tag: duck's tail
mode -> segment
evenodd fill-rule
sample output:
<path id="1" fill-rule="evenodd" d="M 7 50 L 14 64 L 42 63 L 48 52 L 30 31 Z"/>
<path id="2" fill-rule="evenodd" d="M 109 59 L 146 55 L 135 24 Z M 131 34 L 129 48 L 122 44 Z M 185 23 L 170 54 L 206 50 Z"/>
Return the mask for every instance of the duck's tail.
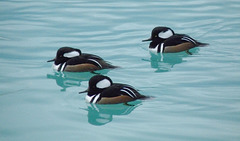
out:
<path id="1" fill-rule="evenodd" d="M 155 97 L 142 95 L 137 99 L 146 100 L 151 99 Z"/>
<path id="2" fill-rule="evenodd" d="M 206 43 L 197 42 L 197 46 L 201 47 L 205 47 L 206 46 L 210 44 Z"/>
<path id="3" fill-rule="evenodd" d="M 119 66 L 115 66 L 110 63 L 106 61 L 102 61 L 102 67 L 105 69 L 110 69 L 121 68 Z"/>
<path id="4" fill-rule="evenodd" d="M 120 68 L 119 66 L 115 66 L 110 64 L 108 66 L 109 69 L 113 69 Z"/>

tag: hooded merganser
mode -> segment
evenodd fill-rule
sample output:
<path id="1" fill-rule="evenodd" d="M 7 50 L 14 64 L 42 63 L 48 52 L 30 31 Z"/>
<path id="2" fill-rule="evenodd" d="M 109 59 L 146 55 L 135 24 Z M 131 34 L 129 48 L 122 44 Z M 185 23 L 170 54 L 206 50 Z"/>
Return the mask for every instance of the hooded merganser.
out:
<path id="1" fill-rule="evenodd" d="M 89 86 L 87 90 L 79 93 L 89 92 L 88 93 L 86 97 L 86 101 L 90 103 L 105 104 L 114 104 L 123 103 L 127 104 L 127 102 L 133 101 L 139 99 L 146 99 L 150 97 L 142 95 L 138 92 L 138 91 L 131 86 L 126 84 L 114 83 L 112 81 L 109 77 L 101 75 L 94 75 L 89 81 Z"/>
<path id="2" fill-rule="evenodd" d="M 105 61 L 100 57 L 96 55 L 91 54 L 81 53 L 80 49 L 76 49 L 71 47 L 60 47 L 62 48 L 58 49 L 56 56 L 54 59 L 48 61 L 46 62 L 50 62 L 54 61 L 53 68 L 55 70 L 60 71 L 79 72 L 85 72 L 89 71 L 92 72 L 97 70 L 106 69 L 110 69 L 117 68 L 117 66 L 114 66 Z"/>
<path id="3" fill-rule="evenodd" d="M 205 43 L 202 43 L 195 40 L 189 36 L 185 34 L 175 34 L 173 30 L 171 28 L 167 27 L 163 27 L 159 26 L 161 27 L 155 27 L 152 31 L 150 39 L 142 40 L 143 42 L 147 41 L 151 41 L 150 45 L 149 46 L 149 50 L 153 52 L 162 53 L 173 53 L 178 52 L 185 51 L 190 54 L 189 49 L 200 46 L 205 46 L 209 44 Z"/>

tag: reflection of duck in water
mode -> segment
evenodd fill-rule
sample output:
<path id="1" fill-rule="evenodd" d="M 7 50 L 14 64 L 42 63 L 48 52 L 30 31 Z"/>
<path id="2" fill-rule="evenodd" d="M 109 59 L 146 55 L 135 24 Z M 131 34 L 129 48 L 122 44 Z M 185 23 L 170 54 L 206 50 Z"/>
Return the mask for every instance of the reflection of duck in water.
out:
<path id="1" fill-rule="evenodd" d="M 102 75 L 95 75 L 97 76 L 93 76 L 89 81 L 89 86 L 87 90 L 79 93 L 82 93 L 87 92 L 86 101 L 90 103 L 105 104 L 112 104 L 125 103 L 139 99 L 146 99 L 150 97 L 146 96 L 145 96 L 139 93 L 136 89 L 131 86 L 126 84 L 114 83 L 112 81 L 109 77 Z"/>
<path id="2" fill-rule="evenodd" d="M 61 87 L 62 87 L 61 91 L 66 91 L 66 88 L 76 86 L 81 86 L 81 82 L 84 81 L 88 81 L 91 77 L 95 75 L 95 74 L 87 72 L 79 72 L 75 73 L 69 72 L 56 72 L 55 70 L 54 74 L 47 74 L 47 78 L 50 79 L 54 79 L 56 80 L 56 84 Z M 100 70 L 95 73 L 107 74 L 110 71 L 107 69 L 103 70 Z"/>
<path id="3" fill-rule="evenodd" d="M 53 68 L 54 70 L 59 71 L 79 72 L 88 72 L 86 71 L 92 72 L 97 70 L 108 69 L 113 69 L 118 67 L 116 66 L 114 66 L 104 60 L 100 57 L 96 55 L 91 54 L 83 53 L 78 49 L 73 48 L 69 47 L 63 47 L 59 49 L 58 50 L 56 55 L 57 56 L 53 59 L 46 62 L 50 62 L 54 61 Z"/>
<path id="4" fill-rule="evenodd" d="M 185 34 L 175 34 L 173 30 L 171 28 L 167 27 L 156 27 L 152 30 L 151 37 L 148 39 L 142 41 L 151 41 L 150 45 L 149 46 L 149 50 L 156 53 L 174 53 L 178 52 L 185 51 L 190 54 L 189 49 L 196 47 L 199 47 L 209 45 L 206 43 L 202 43 L 197 41 L 189 36 Z"/>
<path id="5" fill-rule="evenodd" d="M 88 121 L 90 124 L 99 126 L 104 125 L 112 121 L 114 115 L 127 115 L 131 113 L 134 109 L 140 105 L 141 101 L 135 101 L 131 103 L 135 105 L 136 106 L 129 106 L 121 104 L 110 104 L 112 105 L 106 104 L 88 104 L 87 110 L 88 112 Z"/>
<path id="6" fill-rule="evenodd" d="M 50 79 L 54 79 L 56 80 L 56 84 L 61 87 L 62 87 L 61 91 L 66 91 L 66 88 L 76 86 L 80 86 L 82 81 L 88 81 L 94 74 L 86 72 L 84 73 L 78 73 L 62 72 L 56 72 L 53 74 L 47 74 L 47 78 Z"/>
<path id="7" fill-rule="evenodd" d="M 149 52 L 151 56 L 150 59 L 142 59 L 143 61 L 147 61 L 151 63 L 151 67 L 157 70 L 154 72 L 166 72 L 171 71 L 171 70 L 174 66 L 175 64 L 179 64 L 183 62 L 185 62 L 187 61 L 182 59 L 189 56 L 188 54 L 182 52 L 178 53 L 170 54 L 172 53 L 163 53 L 165 54 L 160 53 L 156 54 L 156 53 Z M 199 49 L 195 48 L 196 49 L 192 49 L 191 52 L 194 53 L 198 52 Z"/>

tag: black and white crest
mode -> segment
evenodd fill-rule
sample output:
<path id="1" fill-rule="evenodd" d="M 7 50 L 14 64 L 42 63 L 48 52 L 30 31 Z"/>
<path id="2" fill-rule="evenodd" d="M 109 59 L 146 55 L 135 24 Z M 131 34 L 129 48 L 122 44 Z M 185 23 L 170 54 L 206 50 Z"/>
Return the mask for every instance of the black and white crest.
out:
<path id="1" fill-rule="evenodd" d="M 63 54 L 63 57 L 72 58 L 80 55 L 80 53 L 79 52 L 74 50 L 75 51 L 68 52 Z"/>
<path id="2" fill-rule="evenodd" d="M 110 86 L 111 86 L 111 81 L 110 83 L 109 79 L 104 79 L 96 83 L 96 87 L 100 89 L 106 88 Z"/>
<path id="3" fill-rule="evenodd" d="M 174 35 L 173 31 L 170 29 L 165 30 L 167 31 L 162 31 L 158 33 L 158 37 L 164 39 L 166 39 Z"/>

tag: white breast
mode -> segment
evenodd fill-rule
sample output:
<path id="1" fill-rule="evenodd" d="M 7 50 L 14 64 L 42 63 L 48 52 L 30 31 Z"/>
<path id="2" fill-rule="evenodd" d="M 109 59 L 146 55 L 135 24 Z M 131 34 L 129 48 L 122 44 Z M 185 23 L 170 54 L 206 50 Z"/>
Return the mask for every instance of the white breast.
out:
<path id="1" fill-rule="evenodd" d="M 149 48 L 149 51 L 153 53 L 157 53 L 158 48 L 158 44 L 155 48 Z"/>
<path id="2" fill-rule="evenodd" d="M 52 67 L 53 69 L 57 71 L 60 66 L 60 64 L 58 65 L 53 64 Z"/>
<path id="3" fill-rule="evenodd" d="M 149 51 L 153 53 L 158 53 L 163 53 L 164 47 L 164 43 L 160 43 L 162 44 L 158 44 L 155 48 L 149 48 Z M 158 52 L 158 48 L 159 48 L 159 52 Z"/>
<path id="4" fill-rule="evenodd" d="M 61 65 L 60 63 L 59 65 L 55 65 L 54 63 L 53 66 L 52 66 L 54 70 L 58 71 L 59 70 L 59 71 L 64 71 L 65 65 L 66 65 L 66 62 Z M 61 67 L 61 68 L 58 67 Z M 60 70 L 59 69 L 60 69 Z"/>
<path id="5" fill-rule="evenodd" d="M 92 101 L 92 103 L 96 103 L 98 98 L 99 98 L 100 94 L 97 95 L 95 96 L 94 94 L 93 96 L 88 96 L 87 94 L 85 98 L 86 99 L 86 102 L 89 102 L 90 103 Z M 93 100 L 93 101 L 92 101 Z"/>

